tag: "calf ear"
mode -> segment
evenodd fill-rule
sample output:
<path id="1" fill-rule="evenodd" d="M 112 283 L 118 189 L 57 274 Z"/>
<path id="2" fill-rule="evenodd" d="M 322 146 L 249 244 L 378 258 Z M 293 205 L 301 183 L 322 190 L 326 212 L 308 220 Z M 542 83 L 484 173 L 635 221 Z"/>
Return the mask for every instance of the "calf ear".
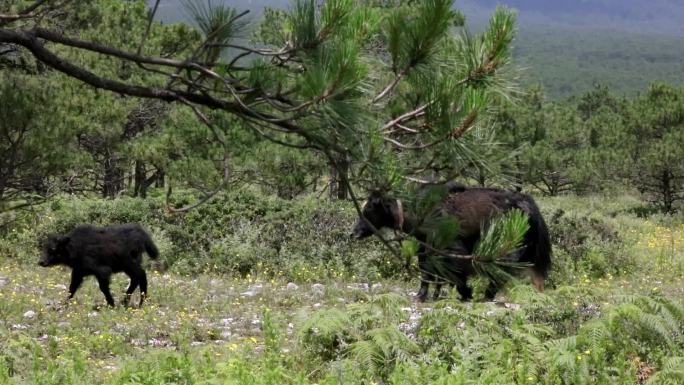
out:
<path id="1" fill-rule="evenodd" d="M 402 204 L 401 200 L 397 199 L 395 204 L 390 205 L 390 212 L 393 218 L 394 224 L 394 228 L 401 230 L 403 226 L 404 218 L 403 204 Z"/>
<path id="2" fill-rule="evenodd" d="M 70 239 L 70 237 L 68 236 L 59 236 L 57 240 L 57 244 L 62 247 L 67 245 L 69 243 Z"/>

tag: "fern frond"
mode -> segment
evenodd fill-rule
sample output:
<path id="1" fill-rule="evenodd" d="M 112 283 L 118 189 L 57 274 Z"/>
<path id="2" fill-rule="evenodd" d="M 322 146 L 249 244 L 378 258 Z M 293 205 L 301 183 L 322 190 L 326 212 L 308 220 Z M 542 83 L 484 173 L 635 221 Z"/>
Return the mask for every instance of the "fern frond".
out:
<path id="1" fill-rule="evenodd" d="M 579 337 L 583 345 L 587 345 L 590 349 L 595 351 L 607 345 L 607 342 L 613 337 L 604 322 L 598 320 L 594 320 L 582 326 Z"/>
<path id="2" fill-rule="evenodd" d="M 647 380 L 646 385 L 676 385 L 684 383 L 684 357 L 670 357 L 665 359 L 659 371 L 657 372 Z"/>
<path id="3" fill-rule="evenodd" d="M 417 343 L 411 340 L 403 333 L 395 327 L 384 327 L 382 328 L 374 329 L 367 332 L 364 340 L 355 342 L 350 347 L 348 351 L 350 356 L 367 370 L 378 375 L 382 376 L 390 372 L 395 365 L 402 362 L 409 362 L 415 359 L 417 355 L 421 353 L 421 350 Z"/>
<path id="4" fill-rule="evenodd" d="M 577 336 L 571 336 L 567 337 L 558 339 L 550 340 L 544 343 L 544 347 L 549 351 L 572 351 L 574 352 L 577 348 Z"/>
<path id="5" fill-rule="evenodd" d="M 611 310 L 607 318 L 607 324 L 613 334 L 627 331 L 634 335 L 634 327 L 638 327 L 642 338 L 647 338 L 659 344 L 665 344 L 670 347 L 674 346 L 674 337 L 679 333 L 678 324 L 673 328 L 664 317 L 656 314 L 652 314 L 648 312 L 648 306 L 643 305 L 640 307 L 633 303 L 625 303 Z M 649 338 L 648 333 L 657 336 L 657 338 Z"/>

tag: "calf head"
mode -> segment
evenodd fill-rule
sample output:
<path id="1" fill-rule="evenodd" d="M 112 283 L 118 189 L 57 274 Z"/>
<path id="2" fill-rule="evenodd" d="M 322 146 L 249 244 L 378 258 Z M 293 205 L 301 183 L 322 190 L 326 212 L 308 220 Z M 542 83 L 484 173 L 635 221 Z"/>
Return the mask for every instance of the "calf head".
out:
<path id="1" fill-rule="evenodd" d="M 404 221 L 404 216 L 402 204 L 400 200 L 392 198 L 384 197 L 378 194 L 372 194 L 364 204 L 362 208 L 362 217 L 358 219 L 353 229 L 351 236 L 356 239 L 364 238 L 374 234 L 374 231 L 383 228 L 388 228 L 401 229 Z"/>
<path id="2" fill-rule="evenodd" d="M 70 240 L 68 236 L 50 235 L 43 245 L 43 252 L 38 264 L 41 266 L 45 267 L 67 263 L 69 259 L 69 251 L 67 250 L 67 246 Z"/>

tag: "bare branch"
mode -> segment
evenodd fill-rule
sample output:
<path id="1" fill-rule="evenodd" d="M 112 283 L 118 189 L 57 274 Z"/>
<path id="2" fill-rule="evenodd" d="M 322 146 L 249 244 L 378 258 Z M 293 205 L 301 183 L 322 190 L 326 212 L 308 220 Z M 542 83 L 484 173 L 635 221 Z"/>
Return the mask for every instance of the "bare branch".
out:
<path id="1" fill-rule="evenodd" d="M 396 86 L 403 77 L 408 71 L 410 67 L 407 67 L 400 72 L 399 72 L 390 84 L 383 89 L 377 96 L 373 98 L 372 103 L 376 103 L 383 98 L 389 94 Z"/>
<path id="2" fill-rule="evenodd" d="M 138 63 L 157 65 L 193 70 L 197 71 L 211 77 L 220 78 L 219 75 L 205 67 L 205 63 L 198 63 L 191 61 L 182 61 L 165 58 L 150 57 L 125 51 L 100 44 L 95 42 L 72 38 L 67 37 L 60 33 L 42 28 L 33 28 L 35 29 L 21 31 L 21 29 L 15 32 L 24 33 L 31 37 L 35 37 L 68 46 L 87 50 Z"/>
<path id="3" fill-rule="evenodd" d="M 300 128 L 288 119 L 281 119 L 265 113 L 257 112 L 240 102 L 235 102 L 214 98 L 208 94 L 133 85 L 102 77 L 71 63 L 56 55 L 44 47 L 37 37 L 34 30 L 27 31 L 17 30 L 0 30 L 0 42 L 14 43 L 25 47 L 40 61 L 52 68 L 92 86 L 130 96 L 158 99 L 166 101 L 179 101 L 183 99 L 191 103 L 205 106 L 214 109 L 221 109 L 238 115 L 260 119 L 291 132 L 299 132 Z M 149 64 L 158 64 L 166 61 L 169 66 L 181 65 L 185 68 L 195 68 L 198 64 L 157 58 L 151 58 L 146 62 L 144 57 L 107 47 L 94 43 L 65 38 L 59 38 L 55 40 L 72 42 L 83 48 L 90 46 L 100 49 L 94 51 L 103 53 L 114 52 L 114 56 L 135 61 L 140 59 Z M 51 31 L 50 36 L 54 35 Z"/>
<path id="4" fill-rule="evenodd" d="M 151 27 L 159 5 L 161 0 L 156 0 L 151 12 L 150 13 L 148 23 L 140 43 L 138 47 L 137 54 L 140 55 L 142 51 L 142 49 L 148 37 L 151 30 Z"/>
<path id="5" fill-rule="evenodd" d="M 16 14 L 0 14 L 0 27 L 10 23 L 18 20 L 32 18 L 36 16 L 33 12 L 42 5 L 48 1 L 46 0 L 37 0 L 32 4 L 25 8 L 21 10 Z"/>
<path id="6" fill-rule="evenodd" d="M 294 51 L 293 49 L 283 49 L 279 51 L 266 50 L 262 49 L 257 49 L 243 46 L 234 44 L 209 44 L 206 46 L 213 47 L 225 47 L 232 48 L 248 52 L 249 53 L 265 56 L 279 56 L 286 55 Z"/>
<path id="7" fill-rule="evenodd" d="M 419 150 L 428 148 L 436 145 L 442 142 L 447 139 L 450 135 L 446 135 L 432 142 L 426 144 L 416 145 L 408 145 L 400 142 L 392 138 L 384 137 L 384 140 L 389 142 L 402 149 L 409 150 Z"/>
<path id="8" fill-rule="evenodd" d="M 413 119 L 419 117 L 423 115 L 426 108 L 427 108 L 428 104 L 425 104 L 413 110 L 402 115 L 387 123 L 383 126 L 381 130 L 384 131 L 396 125 Z"/>

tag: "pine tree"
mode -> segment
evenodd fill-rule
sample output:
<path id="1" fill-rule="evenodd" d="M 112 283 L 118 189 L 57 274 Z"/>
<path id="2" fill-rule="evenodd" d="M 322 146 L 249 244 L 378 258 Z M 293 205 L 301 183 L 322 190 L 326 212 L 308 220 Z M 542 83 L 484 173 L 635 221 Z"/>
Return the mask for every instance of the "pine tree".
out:
<path id="1" fill-rule="evenodd" d="M 180 49 L 158 57 L 153 37 L 160 26 L 153 22 L 149 33 L 126 17 L 127 4 L 111 0 L 111 14 L 118 16 L 97 21 L 132 26 L 125 42 L 108 35 L 96 38 L 57 30 L 51 17 L 37 18 L 58 10 L 68 15 L 76 25 L 87 25 L 88 14 L 77 7 L 59 5 L 57 10 L 37 3 L 34 10 L 13 5 L 0 22 L 0 42 L 22 46 L 44 65 L 91 86 L 127 95 L 186 104 L 215 134 L 218 121 L 209 110 L 221 110 L 235 117 L 244 127 L 277 144 L 316 152 L 339 172 L 342 183 L 348 190 L 356 180 L 366 187 L 393 188 L 407 180 L 431 177 L 450 179 L 478 158 L 469 146 L 477 140 L 471 135 L 486 118 L 492 95 L 506 95 L 509 91 L 505 69 L 510 59 L 510 46 L 515 33 L 513 13 L 499 7 L 484 32 L 475 36 L 463 29 L 463 15 L 453 9 L 453 0 L 402 1 L 389 8 L 385 2 L 371 3 L 348 0 L 332 0 L 321 3 L 311 0 L 296 0 L 288 11 L 267 11 L 258 44 L 244 44 L 235 32 L 244 26 L 245 13 L 217 4 L 195 8 L 194 16 L 203 36 L 187 55 Z M 92 65 L 89 51 L 109 60 L 107 69 Z M 184 44 L 177 32 L 172 39 L 162 40 L 162 46 Z"/>
<path id="2" fill-rule="evenodd" d="M 684 197 L 684 130 L 684 90 L 662 84 L 653 84 L 645 95 L 635 100 L 632 105 L 629 128 L 632 141 L 632 157 L 633 163 L 631 176 L 632 183 L 645 195 L 647 199 L 657 204 L 663 212 L 670 213 L 677 210 L 678 204 Z"/>

